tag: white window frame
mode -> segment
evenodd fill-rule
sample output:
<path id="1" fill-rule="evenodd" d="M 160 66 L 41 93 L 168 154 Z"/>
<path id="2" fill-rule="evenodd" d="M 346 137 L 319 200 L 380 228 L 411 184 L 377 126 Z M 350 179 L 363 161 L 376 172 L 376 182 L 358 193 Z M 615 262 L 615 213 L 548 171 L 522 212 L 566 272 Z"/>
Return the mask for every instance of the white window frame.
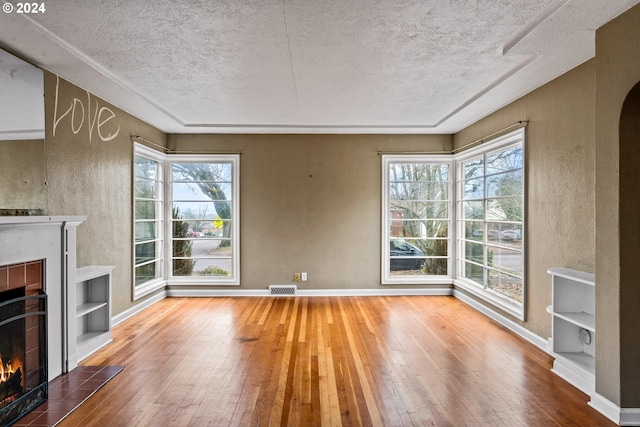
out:
<path id="1" fill-rule="evenodd" d="M 381 234 L 382 238 L 381 259 L 381 281 L 383 285 L 414 284 L 453 284 L 453 259 L 455 239 L 454 234 L 454 222 L 455 218 L 454 203 L 455 198 L 453 180 L 455 173 L 455 168 L 452 156 L 448 155 L 382 155 L 382 225 Z M 448 252 L 447 275 L 392 275 L 390 269 L 390 256 L 389 251 L 390 245 L 389 226 L 391 219 L 389 215 L 389 204 L 390 200 L 389 189 L 389 168 L 392 163 L 415 163 L 438 164 L 447 164 L 449 168 L 448 193 L 448 224 L 447 245 Z"/>
<path id="2" fill-rule="evenodd" d="M 166 201 L 164 195 L 166 194 L 165 165 L 165 156 L 161 153 L 138 143 L 134 143 L 134 163 L 136 155 L 158 163 L 158 177 L 162 184 L 159 189 L 160 194 L 157 200 L 162 207 L 158 210 L 159 216 L 158 221 L 160 224 L 157 228 L 158 237 L 155 239 L 159 241 L 160 254 L 155 258 L 153 262 L 160 261 L 161 274 L 159 278 L 153 279 L 141 284 L 136 285 L 136 223 L 138 222 L 135 211 L 136 200 L 135 189 L 136 182 L 135 163 L 133 164 L 132 183 L 132 217 L 133 221 L 132 234 L 132 240 L 133 244 L 132 253 L 132 277 L 133 299 L 136 300 L 157 290 L 163 288 L 166 284 L 166 247 L 164 238 L 166 227 L 165 221 L 166 215 Z"/>
<path id="3" fill-rule="evenodd" d="M 457 154 L 443 155 L 410 154 L 400 155 L 382 155 L 382 191 L 381 234 L 381 284 L 386 285 L 429 284 L 451 284 L 485 301 L 520 320 L 526 320 L 527 291 L 526 276 L 526 211 L 527 190 L 526 179 L 526 139 L 525 128 L 521 128 L 488 141 L 480 145 Z M 483 286 L 465 278 L 460 273 L 463 266 L 462 245 L 458 244 L 459 240 L 465 233 L 460 228 L 463 224 L 457 204 L 463 200 L 457 196 L 464 194 L 460 189 L 460 164 L 474 157 L 483 156 L 517 145 L 522 146 L 522 169 L 523 183 L 522 204 L 523 208 L 522 229 L 522 304 L 496 292 L 486 289 L 486 274 Z M 432 276 L 390 275 L 390 267 L 389 246 L 390 242 L 389 229 L 390 220 L 389 215 L 389 163 L 450 163 L 449 184 L 449 221 L 448 266 L 449 274 L 445 276 Z M 486 239 L 483 243 L 486 253 Z"/>
<path id="4" fill-rule="evenodd" d="M 166 246 L 165 250 L 167 254 L 166 262 L 168 285 L 173 286 L 204 285 L 240 285 L 240 201 L 239 197 L 240 179 L 240 154 L 202 155 L 168 155 L 165 168 L 166 202 L 165 218 L 171 218 L 166 223 Z M 232 163 L 232 196 L 231 204 L 232 208 L 231 245 L 231 257 L 232 273 L 227 276 L 173 276 L 171 265 L 173 257 L 172 247 L 172 206 L 173 202 L 172 193 L 172 180 L 171 171 L 173 163 Z"/>
<path id="5" fill-rule="evenodd" d="M 456 164 L 455 168 L 457 192 L 462 195 L 464 191 L 460 188 L 462 179 L 461 174 L 461 165 L 466 161 L 476 157 L 489 155 L 495 152 L 518 146 L 522 146 L 522 171 L 523 183 L 522 204 L 523 208 L 522 231 L 522 304 L 517 302 L 496 292 L 487 289 L 486 265 L 484 267 L 485 273 L 482 285 L 463 277 L 464 262 L 463 245 L 459 244 L 455 259 L 456 273 L 455 285 L 476 296 L 490 303 L 500 309 L 521 320 L 526 320 L 526 303 L 527 297 L 526 274 L 526 193 L 526 188 L 525 129 L 522 128 L 486 142 L 481 145 L 455 155 Z M 457 208 L 456 217 L 456 242 L 464 236 L 464 223 L 461 219 L 461 211 Z M 485 253 L 487 245 L 485 238 L 483 245 Z M 456 204 L 463 199 L 456 197 Z M 486 264 L 486 255 L 484 259 Z"/>

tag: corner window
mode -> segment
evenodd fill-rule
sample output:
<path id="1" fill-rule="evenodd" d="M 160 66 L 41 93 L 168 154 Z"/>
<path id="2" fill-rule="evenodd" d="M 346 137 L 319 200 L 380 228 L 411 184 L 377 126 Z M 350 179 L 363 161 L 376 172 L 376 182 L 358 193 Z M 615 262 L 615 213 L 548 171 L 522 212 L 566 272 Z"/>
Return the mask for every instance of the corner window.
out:
<path id="1" fill-rule="evenodd" d="M 171 156 L 169 160 L 170 178 L 169 184 L 171 213 L 170 225 L 170 275 L 172 283 L 187 282 L 202 282 L 232 284 L 239 284 L 239 228 L 238 169 L 239 157 L 235 155 L 203 156 L 191 157 Z"/>
<path id="2" fill-rule="evenodd" d="M 442 283 L 442 278 L 451 278 L 450 246 L 451 214 L 451 166 L 450 159 L 421 156 L 400 156 L 384 155 L 383 160 L 383 240 L 382 267 L 383 284 L 402 283 Z"/>
<path id="3" fill-rule="evenodd" d="M 523 320 L 526 294 L 524 240 L 525 236 L 524 129 L 520 129 L 455 155 L 382 155 L 382 246 L 381 250 L 382 284 L 453 284 Z"/>
<path id="4" fill-rule="evenodd" d="M 162 158 L 158 153 L 140 146 L 136 146 L 134 156 L 134 226 L 134 298 L 139 297 L 164 285 L 164 191 L 163 168 Z"/>
<path id="5" fill-rule="evenodd" d="M 525 295 L 524 278 L 524 161 L 523 154 L 524 130 L 519 130 L 490 142 L 457 157 L 457 224 L 457 277 L 456 284 L 486 299 L 520 318 L 524 318 L 524 299 Z"/>

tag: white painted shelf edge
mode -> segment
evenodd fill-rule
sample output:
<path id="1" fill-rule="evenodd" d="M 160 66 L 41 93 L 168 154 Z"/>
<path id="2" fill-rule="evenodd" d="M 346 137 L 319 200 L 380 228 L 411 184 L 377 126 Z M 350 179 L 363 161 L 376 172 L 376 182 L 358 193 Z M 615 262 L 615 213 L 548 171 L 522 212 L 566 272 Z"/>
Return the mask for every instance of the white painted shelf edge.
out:
<path id="1" fill-rule="evenodd" d="M 115 266 L 87 266 L 76 269 L 76 283 L 82 282 L 90 279 L 104 275 L 109 274 L 115 269 Z"/>
<path id="2" fill-rule="evenodd" d="M 595 275 L 593 274 L 567 268 L 563 267 L 558 267 L 554 268 L 550 268 L 546 271 L 550 274 L 560 277 L 563 277 L 571 280 L 583 283 L 588 285 L 595 286 Z"/>
<path id="3" fill-rule="evenodd" d="M 76 311 L 76 317 L 79 318 L 108 305 L 108 303 L 106 302 L 101 302 L 99 303 L 87 303 L 77 306 Z"/>
<path id="4" fill-rule="evenodd" d="M 592 331 L 590 332 L 595 332 L 595 318 L 593 315 L 583 312 L 554 312 L 552 314 L 559 318 L 566 320 L 578 326 L 586 329 Z"/>

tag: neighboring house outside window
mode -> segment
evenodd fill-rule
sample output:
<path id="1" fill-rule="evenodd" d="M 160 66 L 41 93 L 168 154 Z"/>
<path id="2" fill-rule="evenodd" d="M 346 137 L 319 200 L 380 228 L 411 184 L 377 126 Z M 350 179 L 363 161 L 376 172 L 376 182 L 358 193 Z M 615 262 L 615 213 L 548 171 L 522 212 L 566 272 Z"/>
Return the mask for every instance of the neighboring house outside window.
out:
<path id="1" fill-rule="evenodd" d="M 383 173 L 385 185 L 383 187 L 383 238 L 382 271 L 383 283 L 420 283 L 441 282 L 443 278 L 451 278 L 450 249 L 450 233 L 452 222 L 451 210 L 452 204 L 451 159 L 420 156 L 405 156 L 383 155 Z"/>

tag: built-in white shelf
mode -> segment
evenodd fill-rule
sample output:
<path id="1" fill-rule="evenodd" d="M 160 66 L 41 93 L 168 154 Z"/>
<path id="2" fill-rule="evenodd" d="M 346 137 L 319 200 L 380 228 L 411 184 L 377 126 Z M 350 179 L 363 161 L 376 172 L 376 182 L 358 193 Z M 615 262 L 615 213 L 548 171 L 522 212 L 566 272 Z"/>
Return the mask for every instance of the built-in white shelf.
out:
<path id="1" fill-rule="evenodd" d="M 84 359 L 111 341 L 111 286 L 113 266 L 88 266 L 76 270 L 76 289 L 77 355 L 79 361 Z"/>
<path id="2" fill-rule="evenodd" d="M 595 388 L 595 275 L 567 268 L 549 268 L 548 273 L 552 275 L 552 305 L 546 308 L 552 317 L 552 336 L 550 340 L 550 349 L 555 358 L 552 371 L 566 380 L 585 393 L 592 394 Z"/>

